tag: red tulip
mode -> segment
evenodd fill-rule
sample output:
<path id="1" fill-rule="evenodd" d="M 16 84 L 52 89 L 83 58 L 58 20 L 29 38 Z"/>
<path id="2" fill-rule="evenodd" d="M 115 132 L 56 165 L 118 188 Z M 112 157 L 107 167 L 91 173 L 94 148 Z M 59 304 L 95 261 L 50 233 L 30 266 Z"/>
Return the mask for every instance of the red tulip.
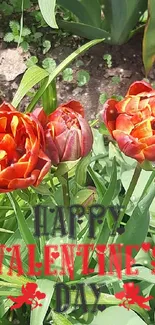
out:
<path id="1" fill-rule="evenodd" d="M 155 161 L 155 90 L 147 83 L 143 81 L 137 81 L 132 84 L 129 89 L 126 96 L 123 100 L 119 101 L 113 99 L 109 99 L 104 105 L 103 114 L 103 119 L 112 136 L 117 142 L 119 147 L 124 154 L 131 157 L 135 159 L 140 163 L 142 163 L 145 161 Z"/>
<path id="2" fill-rule="evenodd" d="M 91 151 L 93 140 L 92 132 L 90 126 L 84 118 L 84 110 L 82 106 L 79 102 L 75 101 L 71 101 L 58 107 L 54 112 L 50 114 L 48 118 L 48 122 L 45 128 L 45 133 L 47 153 L 51 160 L 54 165 L 58 165 L 60 162 L 76 160 L 87 155 Z M 41 112 L 37 112 L 37 115 L 41 115 Z"/>
<path id="3" fill-rule="evenodd" d="M 26 188 L 31 185 L 36 186 L 41 182 L 43 178 L 49 170 L 51 165 L 50 159 L 45 155 L 44 150 L 45 143 L 44 138 L 43 130 L 40 124 L 33 115 L 27 115 L 22 113 L 15 110 L 12 105 L 4 102 L 0 107 L 0 193 L 9 192 L 21 188 Z"/>

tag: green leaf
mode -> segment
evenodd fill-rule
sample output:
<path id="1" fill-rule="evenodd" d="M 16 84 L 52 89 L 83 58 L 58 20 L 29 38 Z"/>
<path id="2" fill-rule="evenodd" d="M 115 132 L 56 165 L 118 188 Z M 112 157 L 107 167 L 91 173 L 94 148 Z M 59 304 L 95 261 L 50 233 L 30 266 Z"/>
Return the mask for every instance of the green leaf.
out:
<path id="1" fill-rule="evenodd" d="M 49 75 L 50 74 L 56 69 L 56 61 L 54 59 L 50 58 L 47 58 L 43 60 L 42 65 L 44 69 L 48 71 Z"/>
<path id="2" fill-rule="evenodd" d="M 102 93 L 101 95 L 100 93 L 99 102 L 102 104 L 104 104 L 108 98 L 108 95 L 106 93 Z"/>
<path id="3" fill-rule="evenodd" d="M 84 189 L 80 190 L 80 191 L 76 193 L 76 195 L 73 199 L 73 204 L 77 204 L 82 205 L 86 207 L 92 205 L 95 200 L 95 194 L 96 194 L 94 190 L 90 189 Z"/>
<path id="4" fill-rule="evenodd" d="M 115 76 L 113 77 L 112 78 L 112 82 L 115 84 L 119 84 L 121 80 L 119 76 Z"/>
<path id="5" fill-rule="evenodd" d="M 108 188 L 105 193 L 101 201 L 101 204 L 105 205 L 103 206 L 108 206 L 110 205 L 115 193 L 117 181 L 117 169 L 116 160 L 114 156 L 112 170 L 113 171 L 111 177 L 110 182 Z"/>
<path id="6" fill-rule="evenodd" d="M 50 50 L 51 46 L 51 42 L 49 40 L 45 40 L 43 43 L 44 51 L 43 49 L 43 54 L 45 54 Z"/>
<path id="7" fill-rule="evenodd" d="M 92 325 L 106 324 L 107 325 L 114 325 L 114 318 L 115 320 L 115 324 L 124 325 L 146 325 L 146 324 L 136 313 L 131 310 L 128 310 L 123 307 L 115 306 L 113 307 L 107 308 L 103 313 L 99 312 L 97 316 L 96 316 L 91 324 Z"/>
<path id="8" fill-rule="evenodd" d="M 77 76 L 78 86 L 82 86 L 86 85 L 89 81 L 90 80 L 90 76 L 88 72 L 84 70 L 80 70 L 77 74 Z"/>
<path id="9" fill-rule="evenodd" d="M 56 0 L 38 0 L 39 6 L 44 19 L 49 26 L 53 28 L 58 28 L 55 18 L 55 10 Z"/>
<path id="10" fill-rule="evenodd" d="M 101 8 L 100 4 L 98 0 L 81 0 L 82 5 L 83 4 L 87 11 L 87 13 L 92 21 L 91 24 L 92 26 L 97 27 L 101 27 Z"/>
<path id="11" fill-rule="evenodd" d="M 4 12 L 4 15 L 7 15 L 5 16 L 10 15 L 13 13 L 13 7 L 10 5 L 5 2 L 7 1 L 3 1 L 1 5 L 0 3 L 0 9 L 2 12 L 3 14 Z"/>
<path id="12" fill-rule="evenodd" d="M 147 8 L 147 0 L 140 1 L 130 0 L 125 0 L 127 1 L 121 0 L 104 0 L 104 12 L 105 18 L 108 23 L 111 36 L 112 45 L 113 44 L 121 44 L 125 42 L 129 37 L 130 33 L 132 30 L 137 24 L 140 17 L 144 12 Z"/>
<path id="13" fill-rule="evenodd" d="M 63 72 L 62 74 L 64 82 L 65 81 L 71 82 L 73 79 L 73 70 L 70 68 L 66 68 Z"/>
<path id="14" fill-rule="evenodd" d="M 20 26 L 18 22 L 16 21 L 10 21 L 9 25 L 14 35 L 15 36 L 19 35 Z"/>
<path id="15" fill-rule="evenodd" d="M 23 27 L 22 31 L 22 35 L 23 37 L 27 36 L 31 34 L 31 30 L 29 28 L 25 27 Z"/>
<path id="16" fill-rule="evenodd" d="M 40 280 L 37 280 L 36 284 L 37 282 L 40 291 L 46 294 L 46 298 L 42 301 L 41 300 L 42 306 L 39 308 L 34 309 L 31 311 L 30 324 L 31 325 L 43 325 L 44 320 L 48 309 L 50 305 L 51 299 L 53 295 L 54 289 L 54 285 L 55 283 L 49 280 L 43 279 Z"/>
<path id="17" fill-rule="evenodd" d="M 55 79 L 47 88 L 43 94 L 42 97 L 42 102 L 44 109 L 44 110 L 48 116 L 51 112 L 53 112 L 57 107 L 57 95 L 56 84 Z"/>
<path id="18" fill-rule="evenodd" d="M 148 21 L 146 25 L 144 34 L 143 43 L 143 60 L 145 68 L 146 74 L 148 74 L 153 65 L 153 64 L 155 61 L 155 40 L 154 36 L 155 24 L 155 4 L 154 0 L 148 0 L 148 4 L 149 16 Z"/>
<path id="19" fill-rule="evenodd" d="M 6 42 L 12 42 L 14 40 L 14 36 L 13 33 L 7 33 L 6 35 L 5 33 L 4 40 Z"/>
<path id="20" fill-rule="evenodd" d="M 35 63 L 38 63 L 38 58 L 35 56 L 31 56 L 26 62 L 26 66 L 29 68 L 37 64 Z"/>
<path id="21" fill-rule="evenodd" d="M 72 325 L 72 323 L 66 318 L 67 317 L 60 314 L 53 312 L 52 313 L 53 324 L 56 325 Z"/>
<path id="22" fill-rule="evenodd" d="M 84 62 L 81 60 L 77 60 L 76 65 L 77 69 L 78 68 L 84 65 Z"/>
<path id="23" fill-rule="evenodd" d="M 153 184 L 152 187 L 147 195 L 138 203 L 125 227 L 125 233 L 121 235 L 119 235 L 116 241 L 116 243 L 121 243 L 125 245 L 141 245 L 144 241 L 146 237 L 148 230 L 150 217 L 149 214 L 149 208 L 155 196 L 155 188 Z M 138 252 L 133 252 L 134 257 L 137 253 Z"/>
<path id="24" fill-rule="evenodd" d="M 28 107 L 28 111 L 31 111 L 38 101 L 39 99 L 52 81 L 57 77 L 59 73 L 60 73 L 75 59 L 81 54 L 93 46 L 103 41 L 103 39 L 98 39 L 89 42 L 79 48 L 65 59 L 62 63 L 59 64 L 56 68 L 50 75 L 47 81 L 45 80 L 44 84 L 41 87 L 37 92 L 33 99 L 29 105 Z"/>
<path id="25" fill-rule="evenodd" d="M 19 205 L 14 197 L 12 193 L 9 193 L 7 194 L 11 204 L 14 210 L 16 218 L 17 218 L 18 225 L 20 233 L 26 245 L 29 244 L 34 244 L 36 248 L 36 257 L 39 262 L 40 256 L 40 254 L 37 245 L 36 241 L 29 228 L 21 210 Z"/>
<path id="26" fill-rule="evenodd" d="M 82 23 L 87 24 L 93 24 L 93 17 L 89 15 L 89 10 L 80 2 L 82 1 L 74 0 L 75 1 L 67 0 L 57 0 L 58 5 L 59 5 L 65 8 L 73 13 Z"/>
<path id="27" fill-rule="evenodd" d="M 25 41 L 23 41 L 20 45 L 25 53 L 26 52 L 27 52 L 29 48 L 29 44 Z"/>
<path id="28" fill-rule="evenodd" d="M 110 33 L 100 28 L 95 27 L 89 24 L 89 25 L 87 24 L 75 22 L 59 21 L 58 22 L 59 27 L 71 33 L 91 40 L 96 39 L 105 39 L 106 43 L 110 43 L 111 45 L 111 40 Z"/>
<path id="29" fill-rule="evenodd" d="M 75 161 L 73 161 L 63 162 L 59 163 L 58 167 L 54 175 L 57 177 L 59 177 L 67 173 L 76 166 L 79 160 L 79 159 Z"/>
<path id="30" fill-rule="evenodd" d="M 17 44 L 21 44 L 24 40 L 22 36 L 21 38 L 20 35 L 16 35 L 15 37 L 14 35 L 14 42 L 19 43 Z"/>
<path id="31" fill-rule="evenodd" d="M 30 67 L 26 72 L 23 77 L 19 87 L 16 93 L 12 102 L 12 105 L 16 108 L 19 104 L 22 99 L 27 93 L 27 92 L 43 79 L 48 76 L 48 73 L 43 69 L 35 65 L 35 66 Z"/>
<path id="32" fill-rule="evenodd" d="M 88 156 L 82 158 L 79 162 L 76 168 L 75 177 L 75 183 L 77 183 L 77 184 L 81 186 L 79 187 L 84 187 L 86 183 L 87 171 L 88 165 L 90 164 L 91 154 L 86 155 Z"/>

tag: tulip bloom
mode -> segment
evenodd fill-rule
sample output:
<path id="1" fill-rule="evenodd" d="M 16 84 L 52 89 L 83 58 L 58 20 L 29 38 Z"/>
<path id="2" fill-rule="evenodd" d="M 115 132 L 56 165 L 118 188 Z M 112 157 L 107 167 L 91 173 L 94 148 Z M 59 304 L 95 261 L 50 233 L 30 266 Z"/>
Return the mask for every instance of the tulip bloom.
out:
<path id="1" fill-rule="evenodd" d="M 90 127 L 88 123 L 84 118 L 84 110 L 80 103 L 76 101 L 71 101 L 58 107 L 54 112 L 50 114 L 48 118 L 48 122 L 45 128 L 45 133 L 47 153 L 51 160 L 54 165 L 58 165 L 60 162 L 69 161 L 73 161 L 85 156 L 91 151 L 93 140 L 92 132 Z"/>
<path id="2" fill-rule="evenodd" d="M 44 138 L 43 130 L 41 125 L 35 118 L 34 116 L 24 114 L 15 110 L 12 105 L 8 104 L 4 102 L 0 107 L 0 193 L 9 192 L 21 188 L 26 188 L 31 185 L 38 186 L 41 181 L 46 174 L 49 170 L 51 165 L 50 159 L 45 155 L 44 150 L 45 143 Z"/>
<path id="3" fill-rule="evenodd" d="M 129 89 L 124 99 L 119 101 L 112 99 L 107 100 L 104 106 L 102 114 L 104 122 L 111 134 L 114 139 L 116 140 L 121 151 L 126 155 L 137 160 L 139 163 L 143 163 L 145 161 L 155 161 L 155 90 L 147 83 L 143 81 L 137 81 L 132 84 Z"/>

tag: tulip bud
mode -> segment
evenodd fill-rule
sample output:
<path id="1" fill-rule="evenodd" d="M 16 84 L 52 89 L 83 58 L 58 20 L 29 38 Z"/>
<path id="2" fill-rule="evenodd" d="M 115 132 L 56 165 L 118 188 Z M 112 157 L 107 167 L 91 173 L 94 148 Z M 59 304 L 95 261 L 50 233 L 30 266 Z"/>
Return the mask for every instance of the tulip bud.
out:
<path id="1" fill-rule="evenodd" d="M 60 162 L 69 161 L 74 161 L 78 159 L 87 155 L 92 149 L 93 137 L 91 129 L 88 123 L 84 117 L 84 110 L 82 106 L 79 102 L 75 101 L 71 101 L 58 107 L 54 112 L 49 115 L 48 122 L 45 129 L 45 133 L 46 145 L 47 153 L 51 160 L 54 165 L 58 165 Z"/>

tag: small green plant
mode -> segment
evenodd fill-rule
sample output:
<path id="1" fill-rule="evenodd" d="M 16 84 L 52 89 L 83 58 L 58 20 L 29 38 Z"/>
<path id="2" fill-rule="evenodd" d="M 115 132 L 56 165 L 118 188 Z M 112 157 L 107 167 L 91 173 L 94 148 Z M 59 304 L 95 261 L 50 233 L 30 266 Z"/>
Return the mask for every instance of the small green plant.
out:
<path id="1" fill-rule="evenodd" d="M 120 76 L 115 76 L 113 77 L 112 78 L 112 82 L 115 84 L 119 84 L 121 80 Z"/>
<path id="2" fill-rule="evenodd" d="M 50 50 L 51 46 L 51 42 L 48 40 L 46 40 L 43 42 L 43 46 L 44 50 L 43 48 L 43 54 L 45 54 Z"/>
<path id="3" fill-rule="evenodd" d="M 104 104 L 108 98 L 108 95 L 105 93 L 101 93 L 99 99 L 100 104 Z"/>
<path id="4" fill-rule="evenodd" d="M 83 70 L 79 70 L 81 71 L 78 71 L 77 76 L 77 80 L 78 86 L 82 87 L 82 86 L 86 85 L 89 81 L 90 79 L 90 75 L 87 71 Z"/>
<path id="5" fill-rule="evenodd" d="M 84 65 L 84 62 L 81 60 L 77 60 L 76 65 L 77 69 L 78 68 Z"/>
<path id="6" fill-rule="evenodd" d="M 112 58 L 111 54 L 105 54 L 103 57 L 103 58 L 106 63 L 108 68 L 111 68 L 112 66 Z"/>
<path id="7" fill-rule="evenodd" d="M 62 76 L 64 81 L 71 82 L 73 79 L 73 72 L 72 68 L 67 68 L 63 71 Z"/>
<path id="8" fill-rule="evenodd" d="M 31 30 L 29 28 L 25 27 L 21 28 L 23 29 L 21 31 L 20 24 L 16 21 L 10 21 L 9 25 L 11 30 L 11 31 L 5 34 L 4 39 L 5 42 L 12 42 L 12 41 L 19 44 L 23 49 L 26 52 L 29 48 L 28 37 L 31 33 Z"/>
<path id="9" fill-rule="evenodd" d="M 36 56 L 32 56 L 26 61 L 26 65 L 28 69 L 29 68 L 38 63 L 38 58 Z"/>
<path id="10" fill-rule="evenodd" d="M 54 59 L 50 58 L 47 58 L 43 60 L 42 65 L 42 66 L 47 72 L 52 73 L 56 67 L 56 61 Z"/>

